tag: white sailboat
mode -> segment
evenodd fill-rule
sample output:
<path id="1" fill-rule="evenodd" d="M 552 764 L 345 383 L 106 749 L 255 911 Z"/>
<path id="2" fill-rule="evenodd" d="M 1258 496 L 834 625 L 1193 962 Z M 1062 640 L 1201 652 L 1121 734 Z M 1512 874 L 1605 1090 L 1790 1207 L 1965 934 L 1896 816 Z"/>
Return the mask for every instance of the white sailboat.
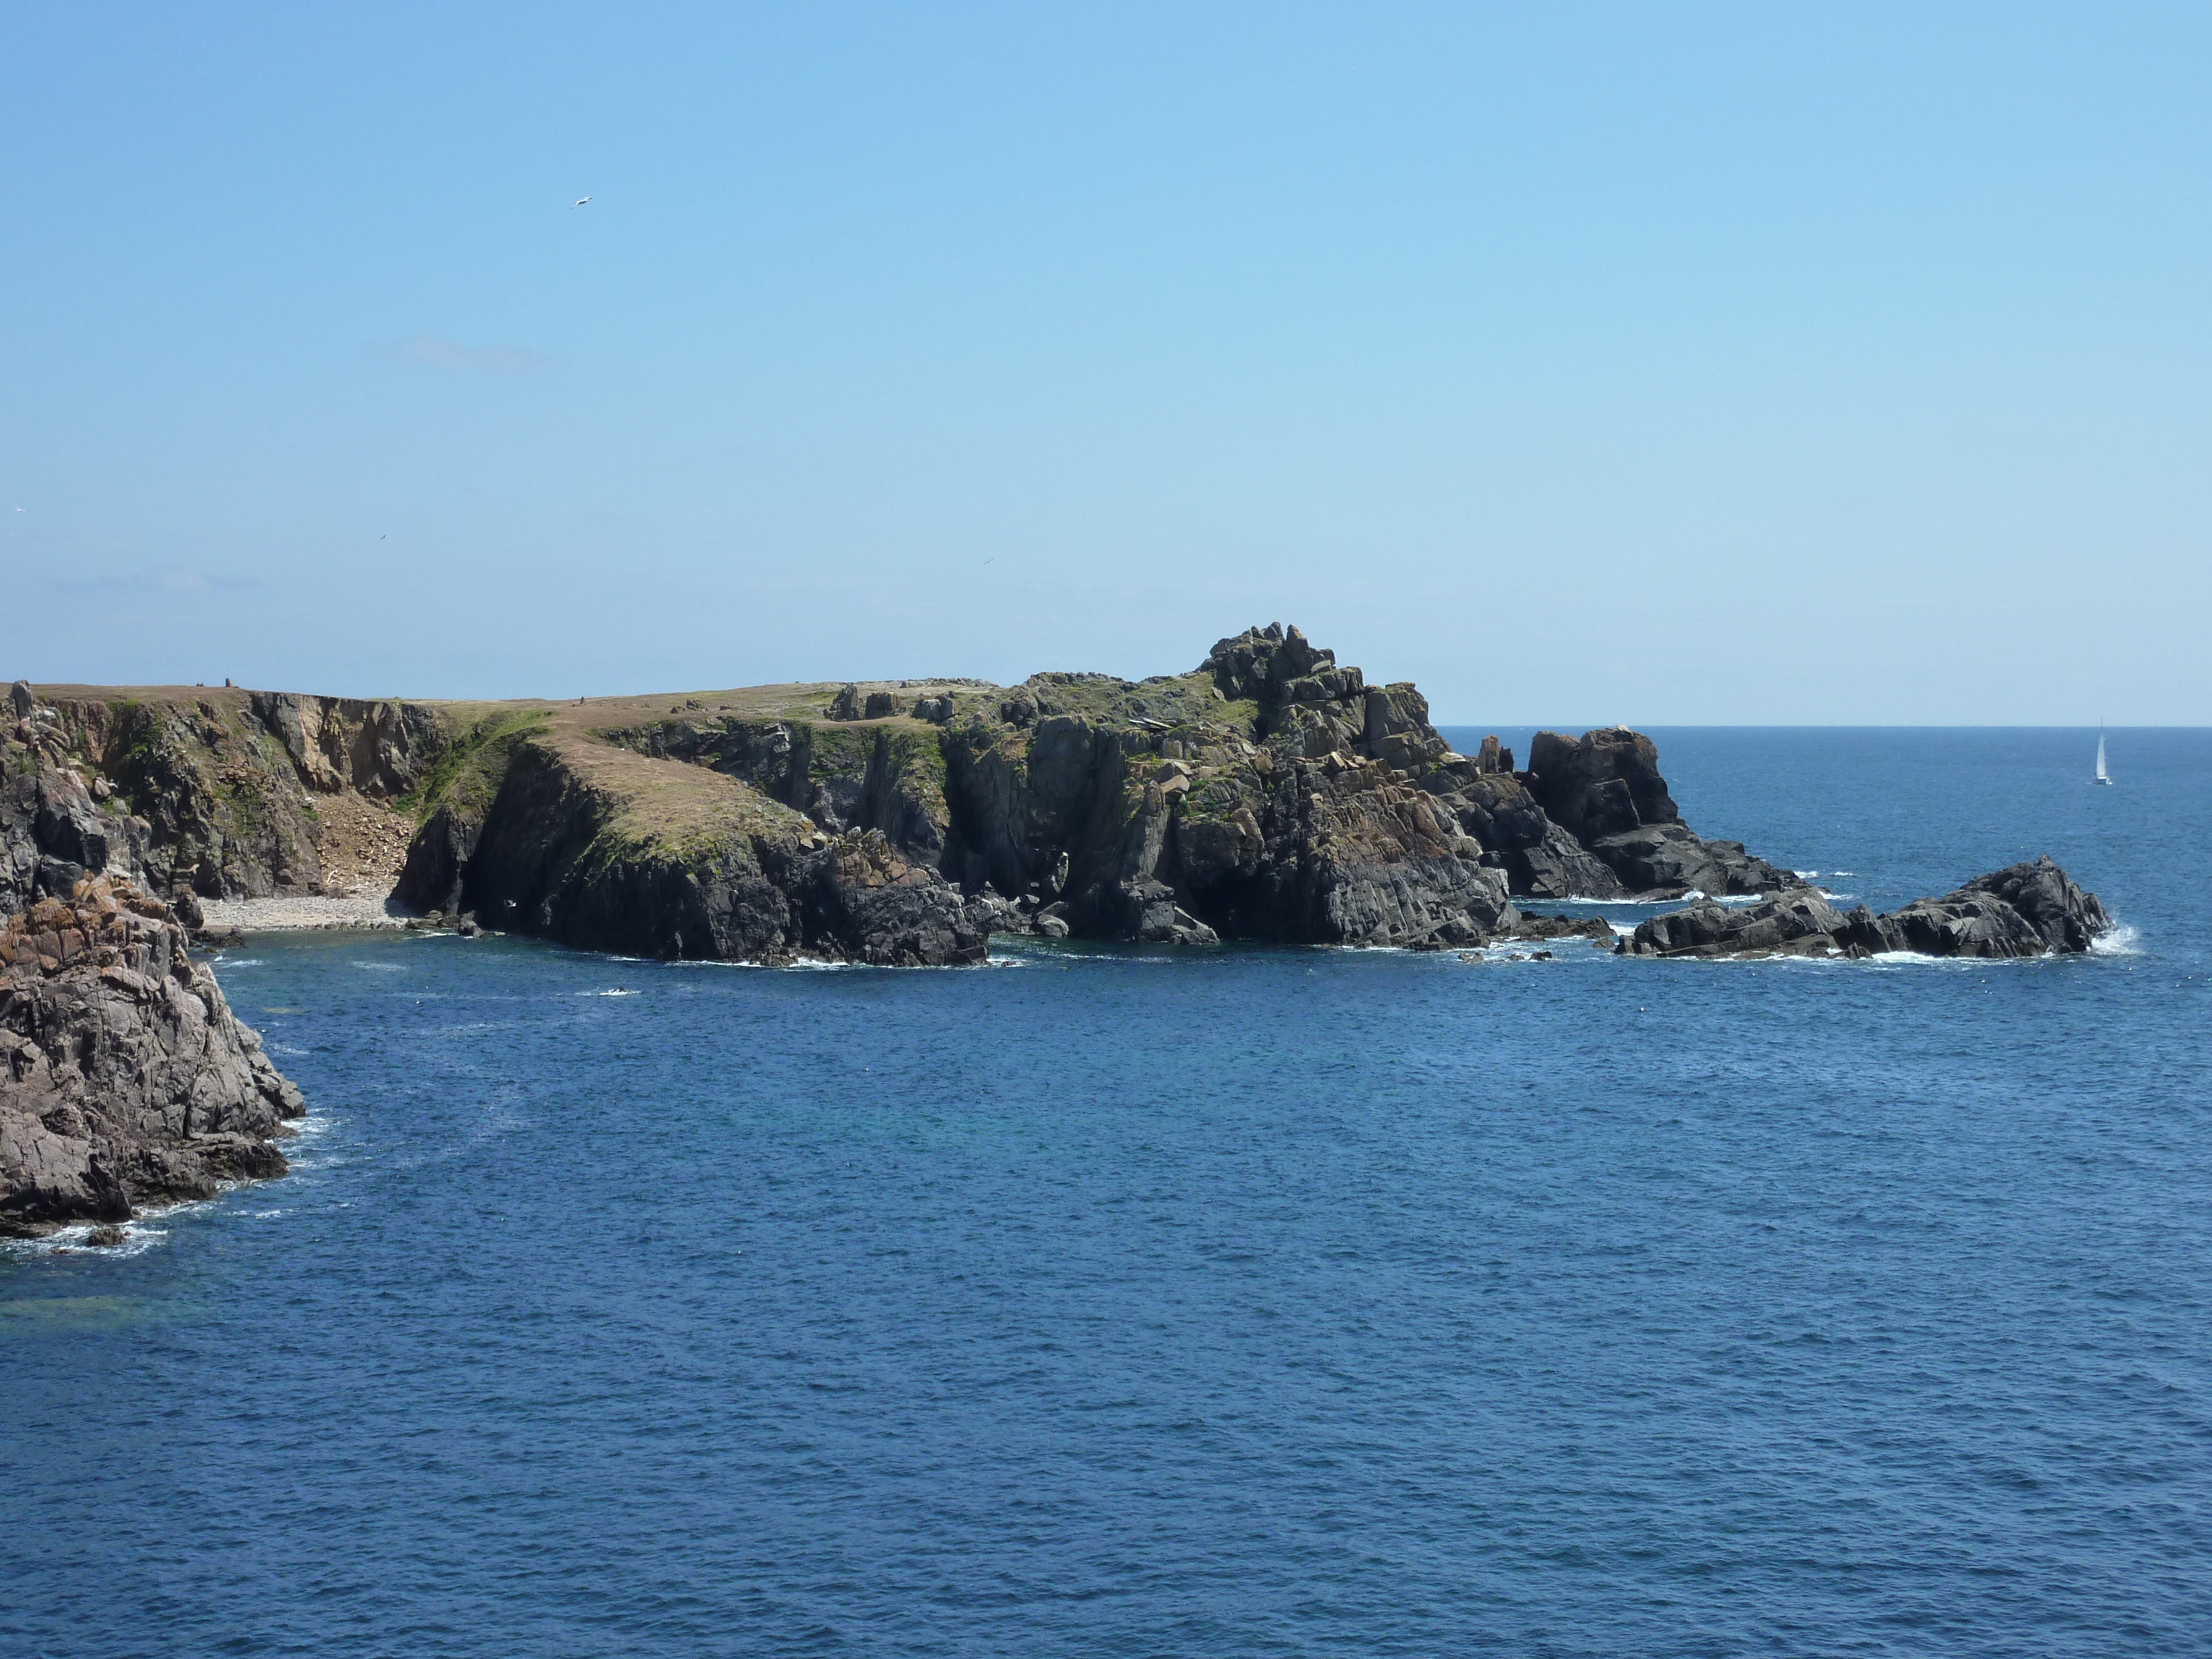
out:
<path id="1" fill-rule="evenodd" d="M 2112 781 L 2107 774 L 2105 735 L 2100 724 L 2100 735 L 2093 782 L 2097 785 L 2110 787 Z"/>

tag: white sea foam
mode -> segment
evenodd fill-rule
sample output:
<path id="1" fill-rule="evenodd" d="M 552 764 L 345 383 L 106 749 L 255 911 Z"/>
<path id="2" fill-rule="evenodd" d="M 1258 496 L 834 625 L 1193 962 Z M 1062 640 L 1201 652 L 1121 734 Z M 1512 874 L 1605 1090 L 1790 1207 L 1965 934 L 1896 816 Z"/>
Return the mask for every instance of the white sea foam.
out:
<path id="1" fill-rule="evenodd" d="M 2138 931 L 2132 925 L 2118 924 L 2110 932 L 2100 935 L 2092 940 L 2088 948 L 2090 954 L 2100 956 L 2135 956 L 2143 954 Z"/>
<path id="2" fill-rule="evenodd" d="M 407 965 L 402 963 L 370 962 L 356 960 L 350 963 L 350 966 L 362 970 L 375 972 L 408 972 Z"/>
<path id="3" fill-rule="evenodd" d="M 121 1244 L 94 1247 L 88 1241 L 95 1226 L 108 1224 L 88 1221 L 67 1224 L 47 1235 L 35 1239 L 0 1240 L 0 1249 L 29 1255 L 83 1251 L 111 1256 L 137 1255 L 159 1247 L 169 1238 L 168 1230 L 153 1223 L 208 1207 L 213 1200 L 194 1200 L 143 1210 L 137 1215 L 118 1224 L 124 1236 Z"/>

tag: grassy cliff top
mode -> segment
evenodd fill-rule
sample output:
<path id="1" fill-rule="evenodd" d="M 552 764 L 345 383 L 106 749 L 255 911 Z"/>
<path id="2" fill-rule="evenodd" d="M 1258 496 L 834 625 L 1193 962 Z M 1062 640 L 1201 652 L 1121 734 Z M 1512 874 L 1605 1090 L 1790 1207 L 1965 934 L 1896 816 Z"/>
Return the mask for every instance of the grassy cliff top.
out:
<path id="1" fill-rule="evenodd" d="M 803 819 L 743 781 L 684 761 L 656 758 L 609 737 L 668 722 L 708 726 L 774 720 L 848 732 L 856 738 L 880 726 L 933 738 L 945 722 L 917 720 L 912 711 L 923 698 L 950 701 L 951 724 L 1000 721 L 1005 712 L 1027 703 L 1021 722 L 1066 714 L 1109 726 L 1254 731 L 1256 706 L 1223 701 L 1203 672 L 1133 681 L 1103 673 L 1044 672 L 1012 688 L 970 678 L 851 681 L 862 708 L 872 693 L 888 694 L 893 712 L 876 718 L 832 722 L 828 712 L 847 682 L 799 683 L 566 700 L 344 699 L 358 704 L 409 702 L 435 713 L 447 739 L 395 805 L 420 821 L 444 805 L 464 813 L 483 811 L 497 790 L 516 744 L 548 749 L 578 781 L 619 807 L 619 836 L 632 843 L 666 845 L 704 835 L 797 829 Z M 256 692 L 247 687 L 40 685 L 33 692 L 42 702 L 175 708 L 182 714 L 204 707 L 228 725 L 245 714 Z"/>
<path id="2" fill-rule="evenodd" d="M 975 713 L 994 718 L 1008 697 L 1025 694 L 1046 713 L 1060 712 L 1106 721 L 1249 722 L 1250 707 L 1222 703 L 1204 672 L 1132 681 L 1102 673 L 1044 672 L 1012 688 L 974 678 L 877 679 L 852 682 L 864 704 L 869 693 L 887 692 L 894 702 L 893 719 L 904 719 L 921 698 L 950 697 L 957 720 Z M 526 711 L 541 711 L 554 732 L 623 729 L 675 717 L 820 721 L 846 682 L 821 682 L 632 694 L 579 700 L 534 698 L 455 700 L 395 696 L 344 699 L 355 702 L 408 702 L 435 710 L 460 729 Z M 97 685 L 46 684 L 32 686 L 40 702 L 120 702 L 179 707 L 204 703 L 223 711 L 244 710 L 254 692 L 247 687 Z"/>

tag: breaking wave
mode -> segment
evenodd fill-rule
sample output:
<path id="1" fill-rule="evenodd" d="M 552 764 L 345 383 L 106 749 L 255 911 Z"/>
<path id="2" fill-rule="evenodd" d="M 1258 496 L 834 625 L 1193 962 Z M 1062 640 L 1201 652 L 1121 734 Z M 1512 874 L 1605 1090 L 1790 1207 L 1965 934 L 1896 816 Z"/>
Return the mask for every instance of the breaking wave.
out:
<path id="1" fill-rule="evenodd" d="M 2130 924 L 2118 924 L 2110 931 L 2093 939 L 2088 948 L 2090 954 L 2100 956 L 2135 956 L 2143 954 L 2139 931 Z"/>

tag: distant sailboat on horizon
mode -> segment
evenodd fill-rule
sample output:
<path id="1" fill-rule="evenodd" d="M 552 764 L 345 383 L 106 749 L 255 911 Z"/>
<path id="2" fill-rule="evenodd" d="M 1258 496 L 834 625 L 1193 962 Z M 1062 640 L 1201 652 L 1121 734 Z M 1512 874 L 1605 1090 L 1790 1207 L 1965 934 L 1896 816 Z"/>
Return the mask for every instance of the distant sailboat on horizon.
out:
<path id="1" fill-rule="evenodd" d="M 2093 781 L 2095 785 L 2110 787 L 2112 781 L 2107 773 L 2105 734 L 2100 722 L 2100 734 Z"/>

